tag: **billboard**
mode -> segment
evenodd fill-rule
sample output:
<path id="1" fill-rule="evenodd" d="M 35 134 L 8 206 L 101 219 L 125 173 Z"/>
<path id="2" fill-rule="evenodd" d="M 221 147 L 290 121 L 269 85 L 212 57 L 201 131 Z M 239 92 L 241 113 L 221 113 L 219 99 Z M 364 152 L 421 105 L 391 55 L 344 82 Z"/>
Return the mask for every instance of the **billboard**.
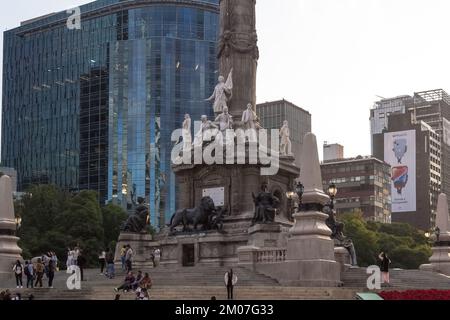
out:
<path id="1" fill-rule="evenodd" d="M 384 157 L 385 162 L 391 165 L 391 185 L 392 207 L 392 213 L 409 212 L 416 211 L 416 134 L 414 130 L 409 131 L 384 133 Z"/>
<path id="2" fill-rule="evenodd" d="M 448 146 L 450 146 L 450 121 L 446 120 L 448 119 L 443 118 L 443 142 Z"/>

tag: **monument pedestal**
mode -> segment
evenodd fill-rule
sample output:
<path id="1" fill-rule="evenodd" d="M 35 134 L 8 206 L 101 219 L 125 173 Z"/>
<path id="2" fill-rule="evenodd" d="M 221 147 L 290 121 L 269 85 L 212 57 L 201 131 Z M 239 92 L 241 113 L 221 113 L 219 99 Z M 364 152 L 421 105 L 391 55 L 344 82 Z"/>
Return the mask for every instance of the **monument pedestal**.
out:
<path id="1" fill-rule="evenodd" d="M 420 270 L 426 271 L 430 271 L 443 274 L 450 276 L 450 246 L 440 246 L 438 247 L 432 247 L 433 255 L 429 258 L 430 263 L 425 265 L 420 265 Z"/>
<path id="2" fill-rule="evenodd" d="M 5 175 L 0 178 L 0 280 L 4 280 L 13 278 L 13 273 L 12 268 L 17 260 L 23 261 L 21 256 L 22 252 L 18 245 L 19 238 L 15 236 L 16 230 L 15 216 L 13 202 L 12 184 L 10 177 Z"/>
<path id="3" fill-rule="evenodd" d="M 115 253 L 115 264 L 121 266 L 121 260 L 120 251 L 123 246 L 130 245 L 133 250 L 134 254 L 133 259 L 133 267 L 143 268 L 142 267 L 148 268 L 149 267 L 153 267 L 153 263 L 151 259 L 151 255 L 153 251 L 152 247 L 153 239 L 151 235 L 146 233 L 128 233 L 122 232 L 119 237 Z"/>
<path id="4" fill-rule="evenodd" d="M 335 258 L 336 262 L 340 265 L 341 272 L 343 272 L 352 267 L 350 254 L 349 253 L 347 249 L 343 247 L 336 247 L 334 248 Z"/>
<path id="5" fill-rule="evenodd" d="M 253 246 L 261 248 L 273 248 L 282 247 L 282 229 L 280 224 L 274 223 L 269 224 L 258 224 L 251 226 L 248 230 L 249 237 L 248 244 L 249 246 Z"/>

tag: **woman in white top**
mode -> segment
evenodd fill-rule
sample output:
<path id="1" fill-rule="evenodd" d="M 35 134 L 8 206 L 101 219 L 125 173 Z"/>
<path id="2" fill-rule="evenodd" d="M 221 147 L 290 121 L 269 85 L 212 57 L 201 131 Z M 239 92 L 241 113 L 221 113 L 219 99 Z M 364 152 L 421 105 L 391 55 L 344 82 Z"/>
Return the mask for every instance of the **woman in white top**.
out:
<path id="1" fill-rule="evenodd" d="M 103 250 L 99 256 L 99 262 L 101 271 L 100 274 L 103 275 L 104 273 L 104 271 L 106 263 L 106 252 L 104 251 Z"/>
<path id="2" fill-rule="evenodd" d="M 68 247 L 67 258 L 67 264 L 66 262 L 67 268 L 68 268 L 74 264 L 73 261 L 73 251 L 69 248 Z"/>

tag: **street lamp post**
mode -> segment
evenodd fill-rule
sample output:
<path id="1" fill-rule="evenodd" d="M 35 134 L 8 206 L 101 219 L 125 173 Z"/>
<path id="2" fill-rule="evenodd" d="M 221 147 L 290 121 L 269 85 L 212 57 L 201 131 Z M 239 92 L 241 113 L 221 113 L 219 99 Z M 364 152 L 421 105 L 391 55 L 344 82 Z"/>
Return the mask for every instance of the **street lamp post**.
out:
<path id="1" fill-rule="evenodd" d="M 334 201 L 337 194 L 338 190 L 335 184 L 333 183 L 331 183 L 328 188 L 328 194 L 330 197 L 330 209 L 333 210 L 334 210 Z"/>
<path id="2" fill-rule="evenodd" d="M 295 212 L 303 210 L 302 209 L 302 198 L 304 191 L 304 187 L 302 183 L 300 182 L 296 182 L 294 186 L 294 191 L 290 191 L 286 192 L 286 198 L 290 200 L 295 202 L 294 206 L 294 210 Z"/>

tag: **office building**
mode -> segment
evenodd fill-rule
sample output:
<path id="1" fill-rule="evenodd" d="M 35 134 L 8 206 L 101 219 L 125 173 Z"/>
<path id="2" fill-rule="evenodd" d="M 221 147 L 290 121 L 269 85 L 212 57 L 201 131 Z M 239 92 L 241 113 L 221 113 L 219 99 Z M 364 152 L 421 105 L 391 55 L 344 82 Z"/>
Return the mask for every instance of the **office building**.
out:
<path id="1" fill-rule="evenodd" d="M 87 189 L 98 191 L 102 203 L 113 201 L 131 210 L 138 197 L 144 197 L 149 205 L 152 225 L 162 226 L 175 210 L 176 187 L 170 160 L 172 146 L 171 135 L 174 130 L 181 127 L 185 113 L 191 114 L 193 120 L 199 119 L 202 114 L 213 116 L 211 104 L 204 101 L 213 91 L 218 78 L 216 52 L 218 32 L 218 0 L 136 1 L 98 0 L 81 7 L 81 29 L 67 27 L 71 15 L 65 11 L 23 22 L 20 27 L 4 32 L 2 159 L 2 164 L 16 168 L 18 175 L 18 188 L 21 192 L 29 185 L 39 183 L 51 183 L 72 191 Z"/>
<path id="2" fill-rule="evenodd" d="M 384 223 L 391 223 L 391 196 L 390 177 L 391 167 L 383 161 L 372 157 L 362 157 L 360 156 L 356 158 L 342 159 L 338 159 L 322 162 L 321 167 L 322 177 L 324 190 L 327 190 L 329 185 L 333 183 L 336 185 L 338 191 L 335 200 L 335 208 L 338 215 L 357 213 L 362 214 L 363 218 L 368 221 L 374 221 Z"/>
<path id="3" fill-rule="evenodd" d="M 323 146 L 323 161 L 327 161 L 334 160 L 343 159 L 344 157 L 344 146 L 343 146 L 339 144 L 330 144 L 326 141 Z"/>
<path id="4" fill-rule="evenodd" d="M 392 208 L 392 222 L 408 223 L 417 228 L 427 231 L 434 227 L 438 198 L 441 188 L 441 150 L 440 137 L 432 127 L 423 121 L 416 119 L 413 110 L 403 114 L 393 114 L 388 117 L 388 126 L 382 133 L 374 135 L 374 156 L 385 161 L 392 166 L 391 180 Z"/>
<path id="5" fill-rule="evenodd" d="M 382 133 L 387 126 L 388 117 L 392 114 L 399 113 L 413 112 L 417 121 L 421 120 L 427 123 L 440 136 L 441 154 L 441 191 L 450 195 L 450 97 L 447 92 L 441 89 L 427 91 L 417 92 L 412 96 L 405 96 L 389 99 L 384 99 L 375 103 L 375 105 L 370 114 L 372 145 L 372 154 L 374 153 L 373 142 L 373 135 Z"/>
<path id="6" fill-rule="evenodd" d="M 278 101 L 269 102 L 258 104 L 256 108 L 257 114 L 263 127 L 268 130 L 273 129 L 279 129 L 283 126 L 283 122 L 286 120 L 289 122 L 290 134 L 292 145 L 292 152 L 296 158 L 295 162 L 297 166 L 300 166 L 300 157 L 303 144 L 303 137 L 312 130 L 311 121 L 311 114 L 307 111 L 288 101 L 283 99 Z"/>

